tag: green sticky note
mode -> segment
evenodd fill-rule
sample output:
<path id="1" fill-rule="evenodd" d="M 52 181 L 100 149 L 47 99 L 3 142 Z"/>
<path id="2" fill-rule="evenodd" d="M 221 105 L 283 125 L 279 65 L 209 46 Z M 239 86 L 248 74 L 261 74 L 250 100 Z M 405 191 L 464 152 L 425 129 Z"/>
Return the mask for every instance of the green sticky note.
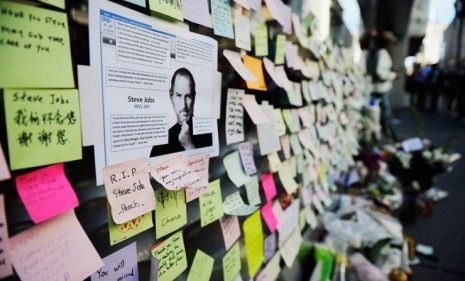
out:
<path id="1" fill-rule="evenodd" d="M 321 270 L 320 281 L 325 281 L 330 279 L 332 274 L 333 269 L 334 257 L 330 250 L 324 247 L 320 246 L 316 246 L 315 249 L 315 258 L 317 262 L 322 262 L 322 266 Z"/>
<path id="2" fill-rule="evenodd" d="M 267 56 L 268 54 L 268 32 L 267 25 L 265 24 L 256 24 L 255 27 L 254 44 L 255 42 L 255 55 L 258 56 Z"/>
<path id="3" fill-rule="evenodd" d="M 187 278 L 187 281 L 209 281 L 211 276 L 214 263 L 214 259 L 210 256 L 206 254 L 202 251 L 197 249 L 192 265 Z"/>
<path id="4" fill-rule="evenodd" d="M 39 0 L 40 2 L 48 4 L 62 9 L 65 9 L 65 1 L 63 0 Z"/>
<path id="5" fill-rule="evenodd" d="M 299 217 L 299 227 L 301 231 L 305 228 L 306 224 L 306 222 L 305 209 L 301 209 L 303 210 L 300 210 Z"/>
<path id="6" fill-rule="evenodd" d="M 178 20 L 183 21 L 182 5 L 182 1 L 180 0 L 149 0 L 149 5 L 151 10 L 165 15 Z"/>
<path id="7" fill-rule="evenodd" d="M 289 109 L 283 109 L 282 111 L 282 115 L 287 126 L 290 132 L 295 133 L 299 131 L 299 129 L 295 123 L 293 118 L 292 113 Z"/>
<path id="8" fill-rule="evenodd" d="M 232 39 L 234 39 L 233 25 L 232 23 L 231 8 L 229 0 L 211 0 L 211 11 L 212 15 L 213 23 L 214 34 L 220 36 Z"/>
<path id="9" fill-rule="evenodd" d="M 161 243 L 157 245 L 153 248 L 151 252 L 154 257 L 158 262 L 158 281 L 171 281 L 178 277 L 182 272 L 187 269 L 187 261 L 182 231 L 179 231 L 174 234 Z"/>
<path id="10" fill-rule="evenodd" d="M 277 35 L 276 38 L 275 57 L 275 64 L 282 64 L 284 63 L 285 51 L 285 45 L 286 39 L 285 35 Z"/>
<path id="11" fill-rule="evenodd" d="M 129 221 L 123 224 L 118 224 L 114 223 L 111 214 L 110 208 L 108 206 L 108 223 L 109 231 L 110 245 L 114 245 L 134 236 L 148 229 L 153 227 L 152 212 L 147 213 Z"/>
<path id="12" fill-rule="evenodd" d="M 239 274 L 241 269 L 241 265 L 240 252 L 239 243 L 234 244 L 230 249 L 223 258 L 222 262 L 224 281 L 231 281 L 235 279 L 238 274 Z"/>
<path id="13" fill-rule="evenodd" d="M 0 1 L 2 33 L 0 31 L 0 88 L 74 88 L 73 70 L 71 59 L 67 14 L 63 13 L 21 4 L 4 1 Z"/>
<path id="14" fill-rule="evenodd" d="M 178 229 L 187 223 L 187 216 L 186 207 L 185 194 L 184 190 L 174 191 L 169 191 L 164 189 L 160 189 L 155 192 L 156 202 L 156 209 L 155 213 L 156 223 L 156 237 L 157 239 L 166 235 Z"/>
<path id="15" fill-rule="evenodd" d="M 82 155 L 80 118 L 78 92 L 73 89 L 40 90 L 24 89 L 5 89 L 4 94 L 6 121 L 10 162 L 10 168 L 13 170 L 81 159 Z"/>
<path id="16" fill-rule="evenodd" d="M 249 278 L 252 279 L 255 275 L 262 264 L 264 260 L 264 243 L 261 220 L 260 211 L 257 211 L 249 217 L 244 221 L 243 226 L 244 239 L 246 250 L 246 259 L 248 264 L 248 268 Z"/>
<path id="17" fill-rule="evenodd" d="M 206 192 L 199 197 L 201 228 L 219 219 L 223 216 L 222 195 L 221 196 L 220 180 L 218 179 L 209 183 L 207 192 Z"/>

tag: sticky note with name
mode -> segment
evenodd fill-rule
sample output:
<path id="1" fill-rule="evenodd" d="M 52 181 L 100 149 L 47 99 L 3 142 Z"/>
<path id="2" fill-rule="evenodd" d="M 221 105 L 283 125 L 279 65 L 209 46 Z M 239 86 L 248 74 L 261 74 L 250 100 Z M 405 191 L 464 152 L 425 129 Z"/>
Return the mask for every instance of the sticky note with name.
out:
<path id="1" fill-rule="evenodd" d="M 4 278 L 13 274 L 12 264 L 11 261 L 10 245 L 7 226 L 7 219 L 5 214 L 4 195 L 0 193 L 0 260 L 2 261 L 0 264 L 0 278 Z"/>
<path id="2" fill-rule="evenodd" d="M 202 251 L 198 249 L 197 250 L 187 278 L 187 281 L 209 281 L 212 273 L 214 263 L 214 259 L 213 258 Z"/>
<path id="3" fill-rule="evenodd" d="M 99 269 L 91 275 L 91 281 L 109 281 L 116 280 L 135 281 L 139 280 L 136 242 L 133 243 L 107 256 L 103 259 L 104 266 Z"/>
<path id="4" fill-rule="evenodd" d="M 156 12 L 181 21 L 183 20 L 182 4 L 182 0 L 149 0 L 149 5 L 151 10 Z"/>
<path id="5" fill-rule="evenodd" d="M 83 280 L 103 266 L 103 262 L 77 219 L 73 211 L 69 211 L 61 215 L 45 222 L 28 229 L 10 238 L 10 242 L 12 261 L 16 272 L 21 280 L 50 280 L 58 277 L 67 280 Z"/>
<path id="6" fill-rule="evenodd" d="M 152 212 L 149 212 L 122 224 L 116 224 L 113 220 L 111 214 L 111 210 L 109 205 L 107 209 L 108 217 L 108 223 L 109 231 L 110 245 L 114 245 L 134 236 L 148 229 L 153 227 Z"/>
<path id="7" fill-rule="evenodd" d="M 82 155 L 80 117 L 78 93 L 76 90 L 66 90 L 62 89 L 48 90 L 6 89 L 4 92 L 6 121 L 11 170 L 13 170 L 81 159 Z"/>
<path id="8" fill-rule="evenodd" d="M 203 227 L 219 219 L 223 216 L 222 199 L 220 183 L 219 178 L 209 183 L 207 192 L 201 195 L 199 200 L 201 227 Z"/>
<path id="9" fill-rule="evenodd" d="M 226 250 L 229 250 L 234 243 L 238 240 L 241 234 L 240 228 L 239 221 L 237 216 L 232 216 L 226 215 L 220 219 L 220 224 L 222 232 Z"/>
<path id="10" fill-rule="evenodd" d="M 162 189 L 158 189 L 155 193 L 156 203 L 155 219 L 156 223 L 156 237 L 157 239 L 166 235 L 184 226 L 187 222 L 187 214 L 186 207 L 185 194 L 183 190 L 177 191 L 170 191 Z"/>
<path id="11" fill-rule="evenodd" d="M 245 220 L 243 224 L 244 239 L 246 251 L 246 258 L 248 265 L 248 269 L 249 277 L 253 278 L 262 264 L 264 260 L 264 245 L 262 227 L 261 219 L 259 210 Z"/>
<path id="12" fill-rule="evenodd" d="M 79 205 L 78 199 L 64 172 L 64 164 L 60 163 L 25 174 L 15 177 L 17 191 L 29 214 L 34 223 L 40 223 L 76 207 Z"/>
<path id="13" fill-rule="evenodd" d="M 178 231 L 162 242 L 154 247 L 151 252 L 153 256 L 157 259 L 158 263 L 158 281 L 169 281 L 173 280 L 179 276 L 183 272 L 187 269 L 187 261 L 182 231 Z"/>
<path id="14" fill-rule="evenodd" d="M 2 31 L 0 35 L 0 57 L 0 88 L 74 88 L 73 69 L 71 59 L 70 44 L 67 14 L 35 7 L 31 5 L 20 4 L 1 0 L 0 5 L 2 12 Z"/>
<path id="15" fill-rule="evenodd" d="M 229 0 L 210 0 L 213 23 L 214 34 L 220 36 L 225 37 L 230 39 L 234 39 L 233 25 L 232 22 L 231 9 L 230 5 Z"/>
<path id="16" fill-rule="evenodd" d="M 241 264 L 240 251 L 239 243 L 236 243 L 225 255 L 222 260 L 223 274 L 223 280 L 226 281 L 233 281 L 240 272 L 241 268 Z"/>
<path id="17" fill-rule="evenodd" d="M 144 159 L 139 159 L 104 167 L 103 172 L 106 193 L 110 204 L 113 221 L 118 224 L 122 224 L 138 217 L 155 209 L 155 197 L 154 192 L 149 180 L 148 167 L 148 160 Z"/>

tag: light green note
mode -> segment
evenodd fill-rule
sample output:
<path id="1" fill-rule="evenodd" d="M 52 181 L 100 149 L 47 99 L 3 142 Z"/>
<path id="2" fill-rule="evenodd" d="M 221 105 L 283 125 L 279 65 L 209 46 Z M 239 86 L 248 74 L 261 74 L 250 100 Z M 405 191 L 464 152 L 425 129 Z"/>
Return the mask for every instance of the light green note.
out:
<path id="1" fill-rule="evenodd" d="M 285 51 L 285 45 L 286 39 L 285 35 L 277 35 L 276 37 L 275 56 L 275 64 L 282 64 L 284 63 Z"/>
<path id="2" fill-rule="evenodd" d="M 39 0 L 40 2 L 48 4 L 62 9 L 65 9 L 65 0 Z"/>
<path id="3" fill-rule="evenodd" d="M 201 224 L 201 228 L 219 219 L 223 216 L 222 195 L 221 196 L 220 180 L 218 179 L 209 183 L 207 192 L 206 192 L 199 197 L 200 214 Z"/>
<path id="4" fill-rule="evenodd" d="M 74 88 L 73 70 L 71 59 L 67 14 L 63 13 L 21 4 L 4 1 L 0 1 L 2 33 L 0 31 L 0 88 Z"/>
<path id="5" fill-rule="evenodd" d="M 268 54 L 268 32 L 267 25 L 265 24 L 256 24 L 254 28 L 255 28 L 254 40 L 255 46 L 255 56 L 267 56 Z"/>
<path id="6" fill-rule="evenodd" d="M 187 281 L 209 281 L 212 273 L 214 263 L 214 259 L 213 258 L 202 251 L 197 249 L 192 265 L 187 278 Z"/>
<path id="7" fill-rule="evenodd" d="M 166 235 L 178 229 L 187 223 L 187 216 L 186 207 L 185 194 L 184 190 L 174 191 L 169 191 L 164 189 L 160 189 L 155 192 L 156 202 L 156 209 L 155 213 L 156 223 L 156 237 L 157 239 Z"/>
<path id="8" fill-rule="evenodd" d="M 157 281 L 171 281 L 178 277 L 182 272 L 187 269 L 187 261 L 182 231 L 178 231 L 165 240 L 161 243 L 156 245 L 151 251 L 153 256 L 158 262 L 158 268 Z"/>
<path id="9" fill-rule="evenodd" d="M 151 10 L 165 15 L 178 20 L 183 21 L 182 5 L 182 1 L 180 0 L 149 0 L 149 5 Z"/>
<path id="10" fill-rule="evenodd" d="M 59 90 L 5 89 L 4 95 L 9 154 L 11 169 L 13 170 L 81 159 L 82 155 L 80 118 L 78 93 L 75 89 Z"/>
<path id="11" fill-rule="evenodd" d="M 239 274 L 241 269 L 241 265 L 240 250 L 239 243 L 234 244 L 230 249 L 223 258 L 222 262 L 224 281 L 231 281 L 235 279 L 238 274 Z"/>
<path id="12" fill-rule="evenodd" d="M 147 213 L 129 221 L 123 224 L 118 224 L 114 223 L 109 208 L 108 209 L 108 223 L 109 231 L 110 245 L 114 245 L 125 240 L 134 236 L 148 229 L 153 227 L 152 212 Z"/>

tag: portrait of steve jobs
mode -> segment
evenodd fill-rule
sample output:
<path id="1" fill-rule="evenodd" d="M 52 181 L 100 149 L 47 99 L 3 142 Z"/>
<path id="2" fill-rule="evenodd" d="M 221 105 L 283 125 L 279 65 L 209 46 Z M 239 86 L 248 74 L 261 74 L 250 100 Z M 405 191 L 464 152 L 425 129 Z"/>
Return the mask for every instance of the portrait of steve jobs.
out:
<path id="1" fill-rule="evenodd" d="M 171 104 L 175 113 L 177 122 L 169 129 L 168 138 L 168 143 L 160 145 L 153 146 L 150 155 L 152 157 L 193 149 L 210 146 L 212 145 L 212 134 L 205 134 L 193 135 L 193 127 L 194 107 L 196 95 L 196 86 L 194 78 L 191 72 L 185 68 L 179 68 L 172 75 L 169 93 Z"/>

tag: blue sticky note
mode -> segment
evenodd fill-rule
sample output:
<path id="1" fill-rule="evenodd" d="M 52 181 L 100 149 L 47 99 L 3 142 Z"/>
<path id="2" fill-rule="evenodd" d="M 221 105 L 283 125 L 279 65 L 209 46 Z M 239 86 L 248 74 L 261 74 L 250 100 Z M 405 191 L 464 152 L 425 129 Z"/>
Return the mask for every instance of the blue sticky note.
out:
<path id="1" fill-rule="evenodd" d="M 211 9 L 212 13 L 213 23 L 214 34 L 220 36 L 232 39 L 234 39 L 233 25 L 232 23 L 231 8 L 228 0 L 211 0 Z"/>

